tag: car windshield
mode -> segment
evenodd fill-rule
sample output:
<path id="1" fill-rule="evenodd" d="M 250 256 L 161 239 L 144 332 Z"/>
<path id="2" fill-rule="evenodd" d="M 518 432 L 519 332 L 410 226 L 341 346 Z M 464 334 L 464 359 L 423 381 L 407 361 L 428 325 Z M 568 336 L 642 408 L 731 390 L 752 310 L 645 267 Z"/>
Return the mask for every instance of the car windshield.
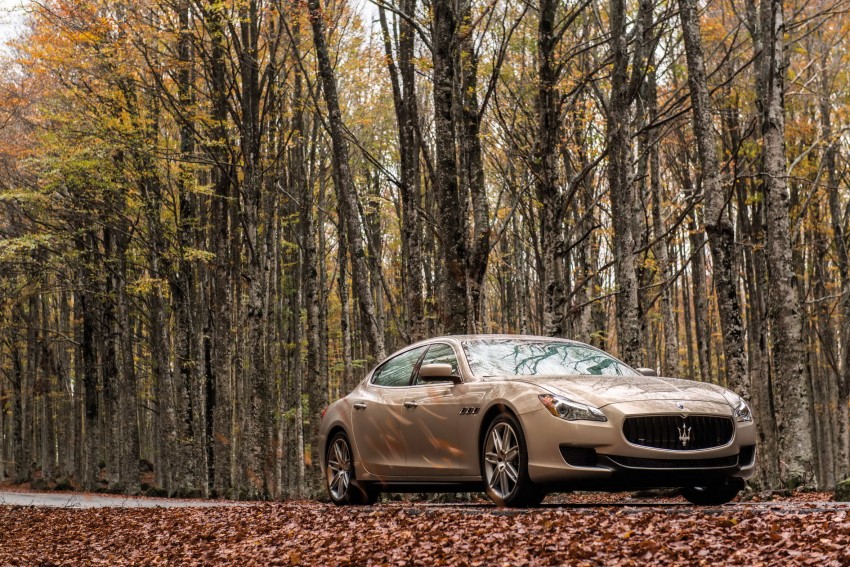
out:
<path id="1" fill-rule="evenodd" d="M 496 376 L 541 376 L 564 375 L 641 376 L 637 372 L 611 356 L 597 349 L 582 345 L 564 342 L 540 340 L 494 339 L 477 339 L 463 342 L 463 346 L 470 368 L 474 374 L 481 377 Z"/>

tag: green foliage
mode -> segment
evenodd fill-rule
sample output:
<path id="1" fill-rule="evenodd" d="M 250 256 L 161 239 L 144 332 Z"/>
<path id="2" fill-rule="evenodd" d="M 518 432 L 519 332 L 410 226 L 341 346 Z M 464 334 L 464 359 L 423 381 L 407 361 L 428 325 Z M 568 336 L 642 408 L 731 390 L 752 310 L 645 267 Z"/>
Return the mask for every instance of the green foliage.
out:
<path id="1" fill-rule="evenodd" d="M 28 234 L 18 237 L 0 239 L 0 263 L 18 263 L 28 261 L 32 261 L 38 253 L 49 251 L 52 247 L 60 239 L 56 236 L 42 233 Z"/>

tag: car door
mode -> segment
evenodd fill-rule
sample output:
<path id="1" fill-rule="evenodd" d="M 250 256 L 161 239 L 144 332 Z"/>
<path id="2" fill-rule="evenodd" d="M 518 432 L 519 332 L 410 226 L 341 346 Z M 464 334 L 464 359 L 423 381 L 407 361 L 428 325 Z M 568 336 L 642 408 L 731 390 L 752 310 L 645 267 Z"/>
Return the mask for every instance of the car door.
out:
<path id="1" fill-rule="evenodd" d="M 451 477 L 459 474 L 462 456 L 458 441 L 458 422 L 468 388 L 465 384 L 422 382 L 419 377 L 417 373 L 404 401 L 401 424 L 402 437 L 408 449 L 405 474 L 414 477 Z M 434 343 L 429 346 L 420 365 L 440 363 L 452 365 L 456 376 L 460 372 L 456 353 L 451 345 L 446 343 Z"/>
<path id="2" fill-rule="evenodd" d="M 403 403 L 409 389 L 413 372 L 426 347 L 420 346 L 403 352 L 389 359 L 376 369 L 368 383 L 360 389 L 360 395 L 353 399 L 352 410 L 352 434 L 364 467 L 371 473 L 383 476 L 393 476 L 402 474 L 406 459 L 407 450 L 402 437 L 401 426 Z"/>

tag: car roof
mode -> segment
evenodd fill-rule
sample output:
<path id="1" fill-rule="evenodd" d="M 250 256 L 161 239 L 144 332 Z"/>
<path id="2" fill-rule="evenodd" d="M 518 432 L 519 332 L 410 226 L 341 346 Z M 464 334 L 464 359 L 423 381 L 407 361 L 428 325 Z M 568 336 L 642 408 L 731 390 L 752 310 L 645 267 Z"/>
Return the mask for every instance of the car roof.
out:
<path id="1" fill-rule="evenodd" d="M 563 342 L 573 344 L 584 345 L 586 344 L 574 340 L 557 337 L 530 335 L 512 334 L 461 334 L 456 335 L 445 335 L 429 338 L 410 345 L 410 347 L 434 343 L 434 342 L 447 341 L 458 343 L 475 340 L 516 340 L 539 341 Z"/>

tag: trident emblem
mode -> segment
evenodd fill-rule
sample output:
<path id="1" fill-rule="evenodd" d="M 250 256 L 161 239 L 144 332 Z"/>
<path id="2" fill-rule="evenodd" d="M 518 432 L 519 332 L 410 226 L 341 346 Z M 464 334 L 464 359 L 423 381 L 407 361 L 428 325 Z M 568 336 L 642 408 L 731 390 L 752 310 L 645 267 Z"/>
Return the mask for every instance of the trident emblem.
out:
<path id="1" fill-rule="evenodd" d="M 691 434 L 692 428 L 687 426 L 687 422 L 683 420 L 682 426 L 677 428 L 679 435 L 679 440 L 682 444 L 682 447 L 686 447 L 691 438 Z"/>

